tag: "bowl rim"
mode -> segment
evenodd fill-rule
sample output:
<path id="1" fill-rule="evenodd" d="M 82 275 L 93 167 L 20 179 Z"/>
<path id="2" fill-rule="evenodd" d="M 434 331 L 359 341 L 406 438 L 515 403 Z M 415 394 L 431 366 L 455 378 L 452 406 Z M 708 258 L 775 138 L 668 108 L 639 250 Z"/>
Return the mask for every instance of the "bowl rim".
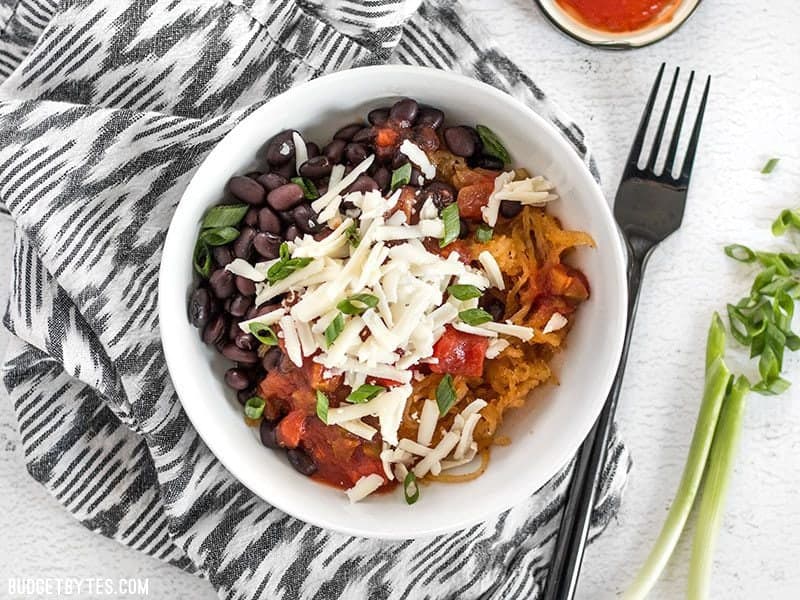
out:
<path id="1" fill-rule="evenodd" d="M 455 532 L 488 520 L 518 504 L 534 493 L 571 460 L 598 417 L 613 383 L 622 349 L 627 319 L 628 292 L 626 282 L 626 254 L 610 207 L 598 183 L 575 149 L 555 126 L 518 99 L 487 84 L 467 76 L 432 68 L 403 65 L 374 65 L 339 71 L 302 83 L 271 99 L 245 117 L 218 142 L 195 171 L 175 209 L 164 244 L 159 272 L 158 295 L 159 331 L 170 377 L 183 409 L 199 436 L 213 454 L 237 481 L 270 505 L 293 517 L 315 526 L 357 537 L 387 540 L 401 540 L 423 538 Z M 239 462 L 226 455 L 226 445 L 220 436 L 205 435 L 210 422 L 197 403 L 184 402 L 179 391 L 188 376 L 187 369 L 177 369 L 182 359 L 178 335 L 170 335 L 171 326 L 164 326 L 175 309 L 165 306 L 165 299 L 175 297 L 177 293 L 167 273 L 174 267 L 180 267 L 176 260 L 180 249 L 176 223 L 180 223 L 191 198 L 200 184 L 198 174 L 217 157 L 234 148 L 238 132 L 246 129 L 251 122 L 269 112 L 271 104 L 279 98 L 300 94 L 312 94 L 317 87 L 364 77 L 381 77 L 390 82 L 393 75 L 402 73 L 437 78 L 472 88 L 489 99 L 509 106 L 550 132 L 553 143 L 559 145 L 570 163 L 569 168 L 583 171 L 595 203 L 599 205 L 602 227 L 610 232 L 611 246 L 604 249 L 617 275 L 618 301 L 613 310 L 620 318 L 620 323 L 608 340 L 608 357 L 597 379 L 599 383 L 597 398 L 589 410 L 579 412 L 575 422 L 577 444 L 564 444 L 553 460 L 559 467 L 535 487 L 531 485 L 510 485 L 507 498 L 476 516 L 463 518 L 438 527 L 430 527 L 423 532 L 402 533 L 393 531 L 368 530 L 346 524 L 304 507 L 290 506 L 257 492 L 249 483 Z"/>
<path id="2" fill-rule="evenodd" d="M 599 39 L 593 40 L 586 37 L 580 33 L 579 24 L 557 6 L 557 0 L 536 0 L 537 6 L 552 26 L 564 35 L 582 44 L 598 49 L 617 51 L 633 50 L 647 47 L 668 38 L 682 27 L 700 6 L 702 0 L 680 0 L 691 4 L 690 8 L 681 18 L 653 28 L 654 36 L 643 41 L 638 42 L 629 38 L 625 39 L 625 34 L 610 34 L 601 30 L 587 28 L 596 33 Z M 644 29 L 626 33 L 630 36 L 640 35 L 648 29 Z M 563 15 L 563 20 L 556 16 L 555 11 Z"/>

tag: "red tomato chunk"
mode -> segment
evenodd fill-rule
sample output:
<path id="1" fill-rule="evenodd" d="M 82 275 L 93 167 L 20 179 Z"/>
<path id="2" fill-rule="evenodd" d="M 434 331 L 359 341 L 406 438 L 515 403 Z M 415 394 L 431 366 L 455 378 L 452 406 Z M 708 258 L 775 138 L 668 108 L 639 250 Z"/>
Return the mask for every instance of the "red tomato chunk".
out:
<path id="1" fill-rule="evenodd" d="M 484 360 L 489 341 L 486 337 L 462 332 L 448 326 L 442 336 L 436 343 L 434 347 L 434 357 L 438 359 L 438 363 L 430 364 L 431 371 L 438 373 L 448 373 L 452 375 L 460 375 L 472 377 L 482 377 Z"/>

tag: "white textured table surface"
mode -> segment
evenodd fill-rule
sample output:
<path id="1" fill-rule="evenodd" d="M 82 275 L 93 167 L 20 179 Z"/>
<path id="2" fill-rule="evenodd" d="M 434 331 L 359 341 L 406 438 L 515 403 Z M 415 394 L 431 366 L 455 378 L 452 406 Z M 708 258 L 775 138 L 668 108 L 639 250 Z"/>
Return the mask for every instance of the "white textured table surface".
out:
<path id="1" fill-rule="evenodd" d="M 627 584 L 655 538 L 679 479 L 699 403 L 704 337 L 711 313 L 745 293 L 752 274 L 725 258 L 720 248 L 731 241 L 770 244 L 769 223 L 781 208 L 797 203 L 800 184 L 800 2 L 775 0 L 765 5 L 737 0 L 704 2 L 689 23 L 674 36 L 650 48 L 628 53 L 605 53 L 579 46 L 551 29 L 529 0 L 465 0 L 466 7 L 489 28 L 498 43 L 582 125 L 594 150 L 608 196 L 612 198 L 646 93 L 661 61 L 711 74 L 715 78 L 683 229 L 660 247 L 651 261 L 643 290 L 619 414 L 622 432 L 634 455 L 634 468 L 619 517 L 587 552 L 579 596 L 591 600 L 614 597 Z M 795 599 L 800 589 L 800 502 L 800 373 L 797 359 L 786 363 L 798 386 L 780 398 L 751 397 L 714 568 L 713 597 L 729 599 Z M 7 577 L 148 577 L 150 597 L 199 600 L 216 597 L 208 584 L 87 531 L 69 517 L 47 493 L 26 476 L 9 402 L 0 400 L 0 579 L 0 597 L 5 597 Z M 689 544 L 684 540 L 652 597 L 673 599 L 684 596 Z M 774 155 L 783 158 L 776 172 L 768 178 L 757 173 L 766 158 Z M 9 227 L 0 223 L 1 256 L 8 256 Z M 0 281 L 6 290 L 8 265 L 1 261 Z"/>

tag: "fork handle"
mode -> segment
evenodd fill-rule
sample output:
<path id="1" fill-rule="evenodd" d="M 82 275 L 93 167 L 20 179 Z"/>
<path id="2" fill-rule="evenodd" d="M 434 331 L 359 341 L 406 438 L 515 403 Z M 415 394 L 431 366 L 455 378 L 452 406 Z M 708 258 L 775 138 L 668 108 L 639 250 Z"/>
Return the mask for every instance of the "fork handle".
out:
<path id="1" fill-rule="evenodd" d="M 629 245 L 628 292 L 628 306 L 626 330 L 618 369 L 609 394 L 600 415 L 589 434 L 582 444 L 576 458 L 552 561 L 547 578 L 544 600 L 571 600 L 575 595 L 599 481 L 606 458 L 607 448 L 624 374 L 639 295 L 640 286 L 648 254 L 637 252 L 635 248 Z"/>

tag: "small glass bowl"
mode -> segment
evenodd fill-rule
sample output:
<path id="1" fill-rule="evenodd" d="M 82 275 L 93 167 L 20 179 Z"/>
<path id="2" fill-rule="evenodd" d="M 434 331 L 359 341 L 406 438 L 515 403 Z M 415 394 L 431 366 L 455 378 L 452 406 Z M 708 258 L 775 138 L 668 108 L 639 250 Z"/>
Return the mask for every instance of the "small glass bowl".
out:
<path id="1" fill-rule="evenodd" d="M 632 32 L 609 32 L 589 27 L 574 18 L 562 9 L 556 0 L 536 0 L 537 4 L 553 26 L 576 41 L 595 47 L 614 50 L 627 50 L 644 47 L 655 43 L 667 37 L 675 31 L 692 15 L 699 5 L 701 0 L 682 0 L 670 19 L 646 27 Z"/>

